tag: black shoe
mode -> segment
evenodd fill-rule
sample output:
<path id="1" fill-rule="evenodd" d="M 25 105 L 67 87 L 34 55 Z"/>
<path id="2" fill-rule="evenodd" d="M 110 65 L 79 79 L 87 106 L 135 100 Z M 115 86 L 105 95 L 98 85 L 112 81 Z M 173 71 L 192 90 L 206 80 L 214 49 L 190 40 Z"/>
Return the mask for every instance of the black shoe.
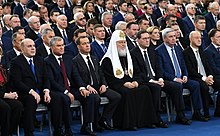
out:
<path id="1" fill-rule="evenodd" d="M 137 131 L 139 129 L 136 127 L 132 127 L 127 130 L 131 131 Z"/>
<path id="2" fill-rule="evenodd" d="M 66 129 L 65 132 L 65 136 L 74 136 L 72 131 L 69 127 L 69 129 Z"/>
<path id="3" fill-rule="evenodd" d="M 168 124 L 162 121 L 161 121 L 155 125 L 157 126 L 155 127 L 164 128 L 168 128 Z"/>
<path id="4" fill-rule="evenodd" d="M 181 117 L 176 117 L 176 123 L 182 124 L 185 125 L 189 125 L 193 122 L 192 121 L 184 117 L 180 118 Z"/>
<path id="5" fill-rule="evenodd" d="M 210 118 L 210 115 L 208 111 L 204 111 L 204 118 L 207 118 L 205 119 L 210 120 L 211 116 Z"/>
<path id="6" fill-rule="evenodd" d="M 98 125 L 93 125 L 93 131 L 98 132 L 103 132 L 104 130 L 104 128 Z"/>
<path id="7" fill-rule="evenodd" d="M 55 129 L 53 135 L 54 136 L 65 136 L 62 129 Z"/>
<path id="8" fill-rule="evenodd" d="M 114 129 L 110 124 L 109 126 L 108 122 L 104 121 L 99 121 L 99 125 L 105 129 L 108 130 L 114 130 Z"/>
<path id="9" fill-rule="evenodd" d="M 92 132 L 89 127 L 84 127 L 82 126 L 80 130 L 80 134 L 85 135 L 96 136 L 96 133 Z"/>
<path id="10" fill-rule="evenodd" d="M 192 117 L 192 121 L 193 120 L 199 121 L 206 122 L 209 120 L 202 116 L 202 115 L 198 110 L 196 113 L 195 111 Z"/>

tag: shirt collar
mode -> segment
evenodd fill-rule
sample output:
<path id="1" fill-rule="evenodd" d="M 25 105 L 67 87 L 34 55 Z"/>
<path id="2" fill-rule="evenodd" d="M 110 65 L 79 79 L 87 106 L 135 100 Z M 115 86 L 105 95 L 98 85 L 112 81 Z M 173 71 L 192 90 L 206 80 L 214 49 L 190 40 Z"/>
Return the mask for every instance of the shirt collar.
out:
<path id="1" fill-rule="evenodd" d="M 193 51 L 194 52 L 196 52 L 200 49 L 196 48 L 195 48 L 190 45 L 190 46 Z"/>

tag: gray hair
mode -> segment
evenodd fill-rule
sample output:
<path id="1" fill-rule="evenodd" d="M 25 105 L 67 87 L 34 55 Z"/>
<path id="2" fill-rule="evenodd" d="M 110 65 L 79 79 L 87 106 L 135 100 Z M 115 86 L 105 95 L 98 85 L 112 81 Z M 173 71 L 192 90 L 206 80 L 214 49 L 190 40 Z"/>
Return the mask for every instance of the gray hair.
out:
<path id="1" fill-rule="evenodd" d="M 42 30 L 42 37 L 46 35 L 48 35 L 46 34 L 50 31 L 53 32 L 53 29 L 49 28 L 46 28 Z"/>
<path id="2" fill-rule="evenodd" d="M 162 31 L 162 35 L 163 39 L 167 37 L 168 33 L 175 31 L 171 28 L 166 28 Z"/>
<path id="3" fill-rule="evenodd" d="M 27 20 L 28 24 L 32 24 L 32 22 L 34 18 L 39 18 L 35 16 L 32 16 Z"/>
<path id="4" fill-rule="evenodd" d="M 217 27 L 219 26 L 220 28 L 220 20 L 218 20 L 216 24 L 216 28 Z"/>
<path id="5" fill-rule="evenodd" d="M 101 21 L 103 21 L 105 16 L 108 15 L 113 15 L 109 12 L 104 12 L 101 17 Z"/>
<path id="6" fill-rule="evenodd" d="M 49 43 L 50 47 L 51 47 L 55 45 L 56 41 L 63 41 L 63 39 L 61 37 L 57 36 L 53 37 L 50 41 L 50 45 Z"/>
<path id="7" fill-rule="evenodd" d="M 115 26 L 115 30 L 120 30 L 120 26 L 123 25 L 127 26 L 126 25 L 128 24 L 124 21 L 119 21 Z"/>
<path id="8" fill-rule="evenodd" d="M 210 9 L 212 9 L 215 5 L 219 5 L 218 2 L 212 2 L 210 5 Z"/>
<path id="9" fill-rule="evenodd" d="M 195 5 L 193 4 L 187 4 L 185 8 L 186 12 L 188 9 L 189 8 L 193 6 L 195 7 Z"/>
<path id="10" fill-rule="evenodd" d="M 75 14 L 74 15 L 74 20 L 76 21 L 79 15 L 85 15 L 83 13 L 79 12 Z"/>

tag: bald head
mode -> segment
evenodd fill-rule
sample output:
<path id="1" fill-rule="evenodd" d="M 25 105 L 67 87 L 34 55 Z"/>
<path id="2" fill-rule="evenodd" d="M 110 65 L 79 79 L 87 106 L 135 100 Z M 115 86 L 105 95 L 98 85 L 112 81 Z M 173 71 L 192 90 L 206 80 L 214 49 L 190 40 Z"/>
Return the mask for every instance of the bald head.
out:
<path id="1" fill-rule="evenodd" d="M 202 44 L 201 35 L 199 31 L 192 31 L 189 36 L 190 42 L 190 46 L 192 46 L 194 48 L 199 48 L 201 45 Z"/>
<path id="2" fill-rule="evenodd" d="M 32 39 L 27 38 L 23 40 L 22 39 L 21 46 L 21 50 L 24 55 L 29 58 L 33 57 L 34 55 L 35 57 L 36 51 L 36 50 L 34 42 Z"/>
<path id="3" fill-rule="evenodd" d="M 63 29 L 67 28 L 67 17 L 64 15 L 59 15 L 57 18 L 57 24 L 59 28 Z"/>

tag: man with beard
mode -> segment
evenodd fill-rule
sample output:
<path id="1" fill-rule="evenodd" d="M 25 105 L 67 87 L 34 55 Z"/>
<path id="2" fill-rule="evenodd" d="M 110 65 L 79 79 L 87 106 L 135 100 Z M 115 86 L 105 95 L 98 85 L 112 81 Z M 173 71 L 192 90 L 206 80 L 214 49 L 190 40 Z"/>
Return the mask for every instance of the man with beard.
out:
<path id="1" fill-rule="evenodd" d="M 132 61 L 131 56 L 128 49 L 124 32 L 120 30 L 117 30 L 113 32 L 110 42 L 109 47 L 106 53 L 101 61 L 101 64 L 105 77 L 110 88 L 114 90 L 121 94 L 122 98 L 117 109 L 116 109 L 115 113 L 113 117 L 114 122 L 114 126 L 120 129 L 131 130 L 136 130 L 141 127 L 155 127 L 154 124 L 159 122 L 156 116 L 149 88 L 147 86 L 143 85 L 139 75 L 138 71 Z"/>

